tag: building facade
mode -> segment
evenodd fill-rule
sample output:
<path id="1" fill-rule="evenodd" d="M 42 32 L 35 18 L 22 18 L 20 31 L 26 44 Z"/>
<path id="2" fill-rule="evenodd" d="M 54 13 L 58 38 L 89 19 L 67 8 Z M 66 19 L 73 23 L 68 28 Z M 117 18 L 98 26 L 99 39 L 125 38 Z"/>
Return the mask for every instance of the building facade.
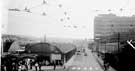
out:
<path id="1" fill-rule="evenodd" d="M 134 40 L 135 38 L 135 16 L 128 17 L 122 16 L 124 17 L 120 16 L 117 16 L 113 14 L 99 14 L 99 15 L 95 17 L 94 22 L 94 38 L 98 46 L 97 46 L 99 50 L 100 50 L 100 49 L 104 51 L 107 50 L 108 52 L 108 48 L 110 50 L 116 50 L 116 48 L 120 49 L 118 48 L 121 47 L 121 45 L 120 44 L 124 42 L 126 42 L 126 40 L 132 40 L 130 39 Z"/>

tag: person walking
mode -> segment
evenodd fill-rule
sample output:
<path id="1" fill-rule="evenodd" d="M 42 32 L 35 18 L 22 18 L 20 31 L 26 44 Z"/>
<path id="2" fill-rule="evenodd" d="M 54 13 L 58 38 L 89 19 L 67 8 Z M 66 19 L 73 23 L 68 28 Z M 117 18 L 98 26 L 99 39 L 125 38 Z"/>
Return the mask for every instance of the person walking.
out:
<path id="1" fill-rule="evenodd" d="M 53 61 L 54 67 L 54 71 L 56 68 L 56 63 L 57 62 Z"/>
<path id="2" fill-rule="evenodd" d="M 4 71 L 7 71 L 7 67 L 4 65 L 3 67 Z"/>
<path id="3" fill-rule="evenodd" d="M 30 62 L 30 69 L 32 69 L 32 67 L 34 60 L 31 59 Z"/>
<path id="4" fill-rule="evenodd" d="M 16 67 L 16 65 L 14 61 L 12 64 L 12 71 L 15 71 Z"/>
<path id="5" fill-rule="evenodd" d="M 35 70 L 37 71 L 38 69 L 38 63 L 36 61 L 35 66 Z"/>
<path id="6" fill-rule="evenodd" d="M 18 67 L 18 71 L 21 71 L 22 68 L 20 64 Z"/>
<path id="7" fill-rule="evenodd" d="M 39 62 L 39 71 L 41 71 L 42 62 Z"/>

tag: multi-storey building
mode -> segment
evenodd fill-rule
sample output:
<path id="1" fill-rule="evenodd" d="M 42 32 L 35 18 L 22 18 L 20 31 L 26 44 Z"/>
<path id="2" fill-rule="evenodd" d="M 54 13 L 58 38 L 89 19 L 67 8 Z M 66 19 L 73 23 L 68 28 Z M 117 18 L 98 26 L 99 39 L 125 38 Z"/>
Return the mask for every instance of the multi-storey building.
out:
<path id="1" fill-rule="evenodd" d="M 99 49 L 102 48 L 104 49 L 109 48 L 109 49 L 113 47 L 116 48 L 120 47 L 121 46 L 120 43 L 125 42 L 127 41 L 125 40 L 135 40 L 135 16 L 128 17 L 124 16 L 117 16 L 113 14 L 101 14 L 97 16 L 96 16 L 94 20 L 94 40 L 95 38 L 96 42 L 100 43 L 98 45 Z M 118 43 L 119 41 L 119 45 Z"/>

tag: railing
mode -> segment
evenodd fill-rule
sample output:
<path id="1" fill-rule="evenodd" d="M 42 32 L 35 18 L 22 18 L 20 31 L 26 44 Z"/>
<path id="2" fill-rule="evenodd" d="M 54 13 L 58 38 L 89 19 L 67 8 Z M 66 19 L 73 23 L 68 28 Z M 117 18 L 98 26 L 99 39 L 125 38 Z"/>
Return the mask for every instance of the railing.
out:
<path id="1" fill-rule="evenodd" d="M 128 41 L 127 39 L 127 43 L 134 49 L 135 49 L 135 47 L 132 43 L 131 44 L 132 40 Z"/>

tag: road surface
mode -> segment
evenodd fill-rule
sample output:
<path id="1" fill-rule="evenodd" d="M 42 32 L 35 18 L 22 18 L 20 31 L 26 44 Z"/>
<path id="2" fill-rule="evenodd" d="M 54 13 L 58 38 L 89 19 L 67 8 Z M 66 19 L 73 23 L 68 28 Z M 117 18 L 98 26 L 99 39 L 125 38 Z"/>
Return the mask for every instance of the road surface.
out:
<path id="1" fill-rule="evenodd" d="M 84 54 L 80 55 L 74 55 L 65 65 L 67 69 L 67 71 L 103 71 L 103 70 L 100 65 L 94 57 L 91 51 L 92 50 L 86 49 L 87 56 L 84 56 Z"/>

